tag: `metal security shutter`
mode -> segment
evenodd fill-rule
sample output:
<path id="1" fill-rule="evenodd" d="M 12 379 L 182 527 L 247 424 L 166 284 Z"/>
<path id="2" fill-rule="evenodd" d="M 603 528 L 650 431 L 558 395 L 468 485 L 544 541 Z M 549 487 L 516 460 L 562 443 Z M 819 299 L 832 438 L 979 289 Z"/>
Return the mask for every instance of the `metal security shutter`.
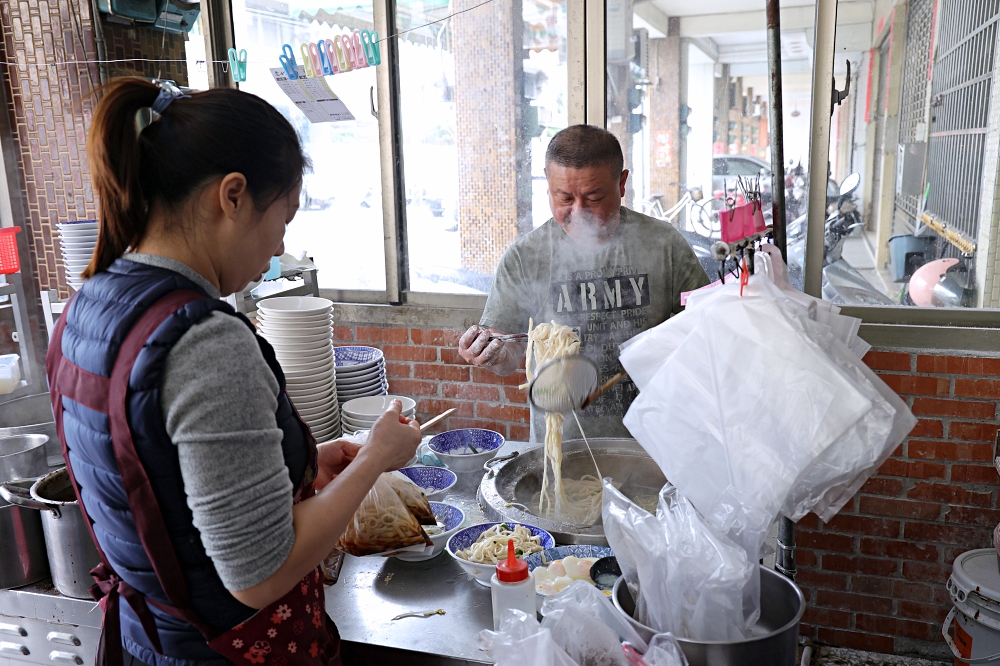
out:
<path id="1" fill-rule="evenodd" d="M 931 188 L 926 209 L 973 240 L 978 236 L 980 195 L 983 177 L 983 164 L 988 122 L 1000 0 L 941 0 L 940 27 L 933 79 L 927 176 Z M 946 244 L 944 256 L 958 256 L 955 247 Z"/>

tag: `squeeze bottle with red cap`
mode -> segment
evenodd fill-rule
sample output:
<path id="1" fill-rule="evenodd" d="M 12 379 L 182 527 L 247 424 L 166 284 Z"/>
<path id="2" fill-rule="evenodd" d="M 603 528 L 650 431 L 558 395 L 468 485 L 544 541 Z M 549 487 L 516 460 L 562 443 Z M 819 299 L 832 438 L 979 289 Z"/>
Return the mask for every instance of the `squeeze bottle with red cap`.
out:
<path id="1" fill-rule="evenodd" d="M 515 609 L 520 610 L 532 616 L 536 615 L 536 593 L 533 579 L 529 573 L 528 566 L 524 561 L 517 559 L 513 540 L 508 540 L 508 558 L 497 563 L 495 572 L 491 579 L 492 601 L 494 628 L 498 632 L 503 609 Z"/>

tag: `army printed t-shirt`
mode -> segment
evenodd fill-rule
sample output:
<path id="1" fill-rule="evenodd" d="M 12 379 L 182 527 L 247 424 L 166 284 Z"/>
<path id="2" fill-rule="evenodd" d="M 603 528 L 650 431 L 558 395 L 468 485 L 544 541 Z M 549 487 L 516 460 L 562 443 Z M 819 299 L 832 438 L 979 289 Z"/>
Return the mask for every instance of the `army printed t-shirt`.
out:
<path id="1" fill-rule="evenodd" d="M 620 226 L 606 244 L 588 249 L 573 241 L 553 219 L 513 243 L 503 255 L 480 324 L 508 332 L 526 332 L 530 317 L 535 324 L 552 321 L 572 327 L 581 338 L 581 353 L 598 363 L 601 383 L 622 369 L 618 361 L 619 345 L 642 331 L 655 326 L 681 311 L 680 294 L 708 284 L 708 277 L 686 240 L 668 223 L 622 207 Z M 626 379 L 580 414 L 581 425 L 587 437 L 630 437 L 621 420 L 638 391 L 634 384 Z M 533 409 L 531 435 L 534 442 L 544 441 L 544 416 Z M 564 439 L 579 438 L 579 431 L 572 418 L 565 419 Z"/>

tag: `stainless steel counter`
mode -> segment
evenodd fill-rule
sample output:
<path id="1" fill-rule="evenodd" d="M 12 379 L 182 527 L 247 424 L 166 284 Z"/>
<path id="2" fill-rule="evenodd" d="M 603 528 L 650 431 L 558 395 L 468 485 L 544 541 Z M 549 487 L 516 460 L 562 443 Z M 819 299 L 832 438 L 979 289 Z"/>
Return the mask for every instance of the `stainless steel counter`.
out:
<path id="1" fill-rule="evenodd" d="M 344 645 L 345 664 L 375 663 L 378 658 L 406 659 L 396 662 L 416 666 L 433 665 L 485 664 L 492 663 L 477 647 L 477 635 L 483 629 L 492 629 L 492 606 L 490 590 L 473 581 L 446 552 L 428 561 L 413 563 L 375 556 L 360 558 L 346 556 L 338 583 L 326 590 L 327 610 L 339 628 Z M 442 500 L 460 507 L 466 514 L 466 526 L 487 521 L 476 498 L 483 472 L 458 474 L 459 481 Z M 447 615 L 391 621 L 398 614 L 413 611 L 433 610 L 442 607 Z M 502 455 L 528 447 L 526 443 L 508 442 L 497 454 Z"/>

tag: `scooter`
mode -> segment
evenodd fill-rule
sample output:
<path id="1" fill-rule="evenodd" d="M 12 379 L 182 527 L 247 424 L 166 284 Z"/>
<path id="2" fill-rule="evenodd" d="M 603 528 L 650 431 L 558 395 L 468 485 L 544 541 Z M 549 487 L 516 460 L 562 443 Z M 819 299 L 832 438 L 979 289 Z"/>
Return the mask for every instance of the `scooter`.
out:
<path id="1" fill-rule="evenodd" d="M 864 226 L 853 195 L 861 183 L 859 174 L 853 172 L 841 184 L 835 210 L 826 220 L 824 238 L 824 259 L 822 293 L 824 299 L 839 305 L 895 305 L 896 303 L 882 293 L 841 257 L 846 239 L 855 229 Z M 800 290 L 804 287 L 804 265 L 808 218 L 807 214 L 799 217 L 789 224 L 786 231 L 789 275 L 793 285 Z"/>

